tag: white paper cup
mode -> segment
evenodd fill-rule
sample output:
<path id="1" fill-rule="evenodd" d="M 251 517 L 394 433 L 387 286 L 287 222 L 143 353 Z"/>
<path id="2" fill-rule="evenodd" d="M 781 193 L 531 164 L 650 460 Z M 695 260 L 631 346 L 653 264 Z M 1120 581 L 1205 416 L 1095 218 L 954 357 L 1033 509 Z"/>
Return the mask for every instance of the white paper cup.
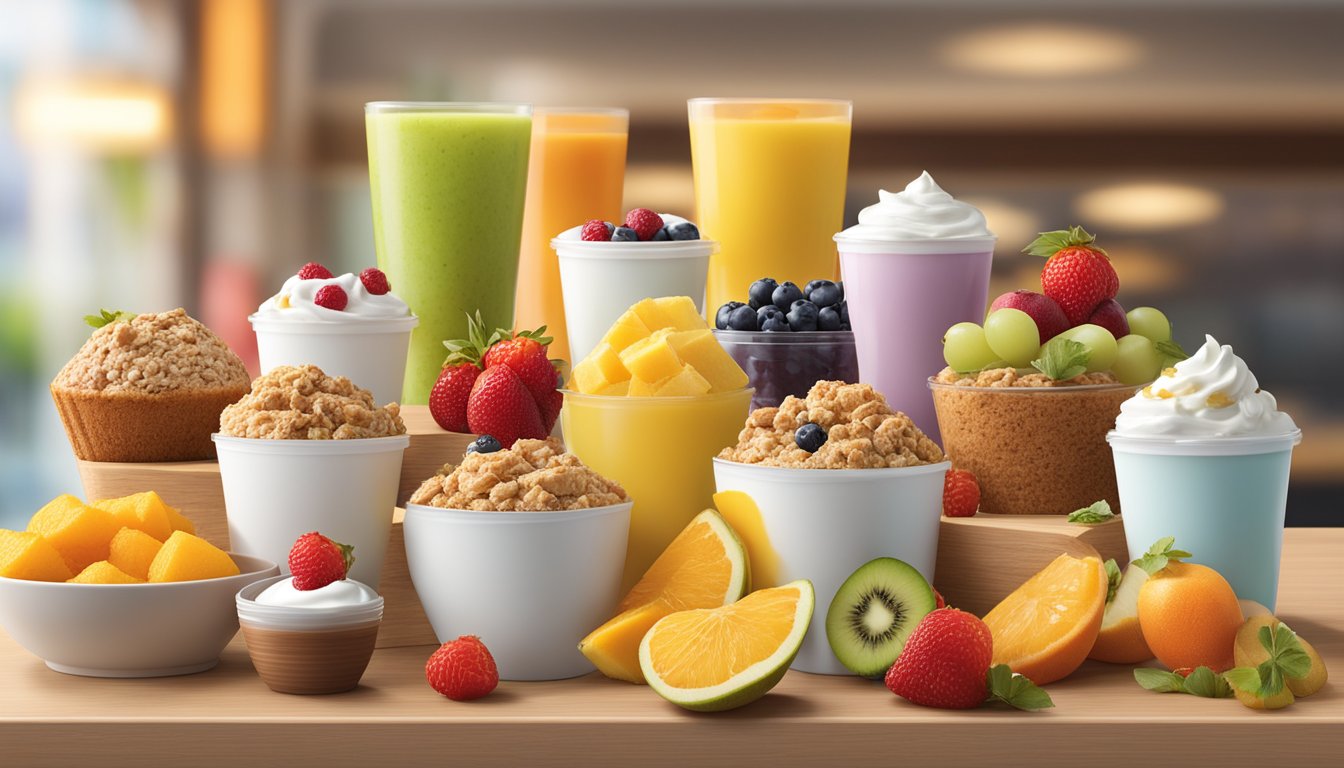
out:
<path id="1" fill-rule="evenodd" d="M 411 332 L 420 322 L 416 316 L 392 318 L 365 318 L 348 322 L 300 321 L 270 318 L 252 314 L 249 318 L 257 338 L 260 367 L 263 373 L 282 365 L 299 366 L 310 364 L 318 366 L 329 375 L 346 377 L 358 386 L 371 391 L 378 405 L 401 401 Z"/>
<path id="2" fill-rule="evenodd" d="M 377 588 L 390 535 L 404 451 L 410 441 L 408 435 L 350 440 L 279 440 L 244 438 L 215 434 L 232 551 L 276 561 L 287 575 L 288 553 L 299 536 L 315 530 L 339 542 L 353 546 L 356 560 L 349 577 Z"/>
<path id="3" fill-rule="evenodd" d="M 894 557 L 912 565 L 932 584 L 941 516 L 944 478 L 949 462 L 914 467 L 842 470 L 794 469 L 745 464 L 714 458 L 717 491 L 742 491 L 753 498 L 761 514 L 761 528 L 769 542 L 753 542 L 766 551 L 773 551 L 771 583 L 760 583 L 753 564 L 753 588 L 757 589 L 806 578 L 813 583 L 817 605 L 802 646 L 790 668 L 812 673 L 852 675 L 835 657 L 826 636 L 825 623 L 828 607 L 844 580 L 865 563 L 879 557 Z"/>
<path id="4" fill-rule="evenodd" d="M 705 290 L 710 255 L 717 250 L 717 244 L 710 240 L 664 241 L 631 243 L 582 241 L 556 238 L 550 241 L 558 257 L 571 358 L 575 361 L 584 359 L 623 312 L 644 298 L 666 296 L 689 296 L 703 315 Z"/>
<path id="5" fill-rule="evenodd" d="M 490 650 L 503 680 L 553 680 L 588 674 L 595 668 L 576 649 L 581 639 L 612 616 L 617 606 L 632 503 L 628 503 L 581 510 L 545 512 L 506 512 L 451 510 L 411 504 L 407 507 L 404 522 L 406 554 L 412 582 L 440 643 L 465 634 L 477 635 Z"/>

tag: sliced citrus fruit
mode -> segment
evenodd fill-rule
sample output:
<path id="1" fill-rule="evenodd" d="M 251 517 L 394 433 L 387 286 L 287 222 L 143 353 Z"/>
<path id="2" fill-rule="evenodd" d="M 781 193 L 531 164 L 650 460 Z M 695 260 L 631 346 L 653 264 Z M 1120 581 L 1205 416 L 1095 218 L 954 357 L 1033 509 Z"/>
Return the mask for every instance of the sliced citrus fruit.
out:
<path id="1" fill-rule="evenodd" d="M 1126 569 L 1114 594 L 1106 604 L 1099 633 L 1088 658 L 1109 663 L 1132 664 L 1146 661 L 1154 656 L 1144 639 L 1138 617 L 1138 598 L 1141 587 L 1148 578 L 1147 572 L 1132 563 Z"/>
<path id="2" fill-rule="evenodd" d="M 617 615 L 593 631 L 579 643 L 579 650 L 607 677 L 638 683 L 645 682 L 638 658 L 640 641 L 656 622 L 671 613 L 690 609 L 719 607 L 736 601 L 744 594 L 748 580 L 748 561 L 745 548 L 730 526 L 714 510 L 706 510 L 695 517 L 661 554 L 639 581 L 620 602 Z"/>
<path id="3" fill-rule="evenodd" d="M 648 683 L 660 696 L 684 708 L 699 711 L 719 711 L 739 707 L 761 698 L 781 680 L 803 641 L 814 610 L 815 594 L 810 581 L 802 580 L 754 592 L 735 603 L 717 608 L 682 611 L 663 617 L 647 632 L 639 646 L 639 664 Z"/>
<path id="4" fill-rule="evenodd" d="M 1101 559 L 1096 556 L 1077 558 L 1067 554 L 1062 554 L 1006 597 L 983 618 L 993 637 L 993 664 L 1007 664 L 1013 672 L 1020 673 L 1039 686 L 1064 678 L 1080 666 L 1095 643 L 1103 616 L 1108 588 L 1108 579 Z"/>

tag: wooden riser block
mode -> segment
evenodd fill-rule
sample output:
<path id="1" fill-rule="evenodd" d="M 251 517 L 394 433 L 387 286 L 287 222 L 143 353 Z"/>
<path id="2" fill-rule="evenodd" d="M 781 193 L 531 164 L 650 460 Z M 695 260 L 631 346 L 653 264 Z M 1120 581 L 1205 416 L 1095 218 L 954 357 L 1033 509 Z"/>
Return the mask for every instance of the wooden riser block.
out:
<path id="1" fill-rule="evenodd" d="M 1113 557 L 1122 569 L 1129 560 L 1121 517 L 1095 525 L 1071 524 L 1064 515 L 998 515 L 979 514 L 966 518 L 942 518 L 934 584 L 949 605 L 982 616 L 1016 588 L 1064 552 L 1075 556 L 1098 555 L 1104 560 Z"/>

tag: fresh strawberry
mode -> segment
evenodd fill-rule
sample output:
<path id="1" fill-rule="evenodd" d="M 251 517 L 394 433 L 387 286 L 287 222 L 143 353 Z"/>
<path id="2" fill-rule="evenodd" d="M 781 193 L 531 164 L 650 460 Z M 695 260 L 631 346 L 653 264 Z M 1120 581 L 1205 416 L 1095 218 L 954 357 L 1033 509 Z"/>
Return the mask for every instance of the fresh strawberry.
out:
<path id="1" fill-rule="evenodd" d="M 497 438 L 504 448 L 509 448 L 520 438 L 542 439 L 548 435 L 534 397 L 515 372 L 507 364 L 488 367 L 476 380 L 468 397 L 467 420 L 470 433 L 489 434 Z"/>
<path id="2" fill-rule="evenodd" d="M 987 678 L 992 656 L 992 638 L 988 627 L 974 615 L 952 608 L 933 610 L 923 618 L 908 638 L 900 655 L 884 677 L 887 688 L 897 695 L 919 705 L 951 709 L 976 708 L 990 696 Z"/>
<path id="3" fill-rule="evenodd" d="M 430 656 L 425 667 L 426 678 L 433 689 L 453 701 L 465 701 L 483 697 L 495 689 L 499 680 L 496 664 L 490 652 L 476 635 L 463 635 L 455 640 L 445 643 Z"/>
<path id="4" fill-rule="evenodd" d="M 943 597 L 939 591 L 935 589 L 933 589 L 936 604 L 935 609 L 940 609 L 946 607 L 946 603 Z"/>
<path id="5" fill-rule="evenodd" d="M 1077 225 L 1067 230 L 1042 233 L 1022 252 L 1048 258 L 1041 275 L 1043 293 L 1058 302 L 1072 326 L 1086 323 L 1100 303 L 1117 295 L 1119 286 L 1118 277 L 1105 251 L 1094 245 L 1095 237 Z"/>
<path id="6" fill-rule="evenodd" d="M 480 367 L 471 362 L 459 362 L 450 364 L 445 364 L 429 395 L 428 405 L 430 413 L 438 425 L 446 431 L 463 433 L 470 432 L 467 417 L 467 406 L 469 395 L 476 380 L 481 373 Z"/>
<path id="7" fill-rule="evenodd" d="M 563 393 L 558 390 L 552 390 L 543 401 L 539 403 L 543 426 L 548 434 L 553 430 L 563 404 Z"/>
<path id="8" fill-rule="evenodd" d="M 540 407 L 559 384 L 555 365 L 547 358 L 547 347 L 553 338 L 543 335 L 547 327 L 543 326 L 535 331 L 523 331 L 511 336 L 501 329 L 491 339 L 498 338 L 485 353 L 483 362 L 485 369 L 502 365 L 510 367 L 524 383 Z"/>
<path id="9" fill-rule="evenodd" d="M 299 537 L 291 549 L 288 558 L 288 566 L 293 578 L 294 588 L 301 591 L 314 590 L 344 579 L 355 561 L 353 546 L 341 544 L 317 532 L 309 532 Z"/>
<path id="10" fill-rule="evenodd" d="M 302 266 L 296 275 L 302 280 L 315 279 L 331 279 L 334 275 L 324 266 L 315 262 L 309 262 Z"/>
<path id="11" fill-rule="evenodd" d="M 664 220 L 656 213 L 646 208 L 636 208 L 627 213 L 624 224 L 635 231 L 640 241 L 649 241 L 653 239 L 659 230 L 664 227 Z"/>
<path id="12" fill-rule="evenodd" d="M 384 295 L 390 292 L 390 284 L 385 273 L 374 267 L 370 267 L 365 269 L 359 274 L 359 278 L 365 289 L 372 295 Z"/>
<path id="13" fill-rule="evenodd" d="M 313 300 L 316 305 L 337 311 L 343 311 L 348 303 L 348 296 L 341 286 L 334 284 L 323 285 L 316 293 Z"/>
<path id="14" fill-rule="evenodd" d="M 596 219 L 586 222 L 582 227 L 580 233 L 580 241 L 592 241 L 603 242 L 610 241 L 613 227 L 603 220 Z"/>
<path id="15" fill-rule="evenodd" d="M 967 470 L 949 469 L 945 476 L 943 500 L 943 514 L 949 517 L 969 517 L 975 515 L 980 501 L 980 490 L 975 475 Z"/>

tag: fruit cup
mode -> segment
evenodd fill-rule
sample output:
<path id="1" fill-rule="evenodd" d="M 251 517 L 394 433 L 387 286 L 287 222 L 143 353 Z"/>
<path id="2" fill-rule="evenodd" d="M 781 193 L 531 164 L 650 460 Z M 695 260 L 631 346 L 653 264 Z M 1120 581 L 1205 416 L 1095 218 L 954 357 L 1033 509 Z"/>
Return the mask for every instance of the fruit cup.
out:
<path id="1" fill-rule="evenodd" d="M 749 377 L 750 385 L 756 389 L 751 404 L 752 409 L 777 406 L 789 395 L 805 397 L 808 391 L 818 380 L 837 380 L 852 383 L 859 382 L 858 362 L 853 333 L 845 331 L 809 332 L 753 332 L 714 330 L 715 338 Z"/>
<path id="2" fill-rule="evenodd" d="M 747 543 L 750 551 L 771 553 L 753 566 L 753 588 L 773 587 L 798 579 L 811 580 L 816 593 L 816 611 L 792 668 L 806 672 L 839 675 L 852 674 L 833 654 L 825 630 L 827 609 L 843 582 L 860 566 L 878 557 L 892 557 L 905 561 L 932 583 L 942 508 L 942 489 L 948 462 L 913 467 L 833 470 L 829 469 L 797 469 L 745 464 L 714 458 L 713 470 L 718 492 L 740 491 L 752 497 L 760 514 L 759 524 L 735 523 L 741 535 L 758 539 Z"/>
<path id="3" fill-rule="evenodd" d="M 753 390 L 746 388 L 716 394 L 682 397 L 627 397 L 588 395 L 566 390 L 561 419 L 569 450 L 594 471 L 621 484 L 634 501 L 621 591 L 628 591 L 666 547 L 697 513 L 713 506 L 714 478 L 710 461 L 722 448 L 734 444 L 748 412 Z"/>
<path id="4" fill-rule="evenodd" d="M 1000 514 L 1044 514 L 1065 515 L 1104 498 L 1117 513 L 1121 507 L 1115 472 L 1108 455 L 1105 435 L 1114 425 L 1121 403 L 1133 395 L 1136 386 L 1113 384 L 1055 387 L 979 387 L 945 384 L 929 379 L 945 452 L 958 469 L 973 471 L 981 488 L 980 512 Z"/>
<path id="5" fill-rule="evenodd" d="M 371 391 L 377 404 L 401 402 L 411 331 L 420 323 L 416 316 L 385 318 L 360 318 L 345 322 L 266 317 L 254 313 L 249 318 L 257 338 L 260 367 L 263 374 L 280 365 L 316 365 L 332 376 L 344 376 L 357 385 Z"/>
<path id="6" fill-rule="evenodd" d="M 495 660 L 502 680 L 553 680 L 584 675 L 595 669 L 577 649 L 579 641 L 593 628 L 609 618 L 620 598 L 619 585 L 629 529 L 631 502 L 578 510 L 529 512 L 456 510 L 408 504 L 404 521 L 406 554 L 411 580 L 440 643 L 468 634 L 479 636 Z"/>
<path id="7" fill-rule="evenodd" d="M 403 453 L 410 441 L 408 435 L 348 440 L 296 440 L 244 438 L 215 434 L 231 544 L 234 550 L 279 562 L 285 574 L 289 550 L 300 535 L 317 530 L 337 541 L 354 546 L 356 560 L 349 577 L 377 588 L 389 538 L 399 483 Z"/>

